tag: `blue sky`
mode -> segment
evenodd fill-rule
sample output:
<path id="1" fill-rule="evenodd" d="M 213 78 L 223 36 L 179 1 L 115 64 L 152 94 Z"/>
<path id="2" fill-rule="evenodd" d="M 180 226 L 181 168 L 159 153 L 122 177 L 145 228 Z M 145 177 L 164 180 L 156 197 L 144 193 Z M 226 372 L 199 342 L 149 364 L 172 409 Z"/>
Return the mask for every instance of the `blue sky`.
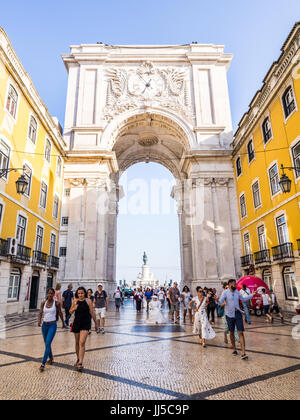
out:
<path id="1" fill-rule="evenodd" d="M 234 54 L 234 59 L 228 73 L 228 78 L 234 130 L 248 106 L 256 91 L 261 87 L 262 81 L 273 61 L 277 59 L 282 45 L 295 22 L 300 20 L 300 0 L 184 0 L 112 0 L 108 1 L 98 0 L 46 0 L 42 2 L 38 0 L 14 0 L 13 2 L 1 1 L 0 24 L 6 31 L 25 68 L 30 75 L 40 95 L 52 115 L 58 117 L 63 126 L 64 119 L 67 76 L 60 54 L 69 53 L 69 45 L 101 41 L 110 44 L 183 44 L 195 41 L 202 43 L 224 44 L 226 52 Z M 164 216 L 144 216 L 144 222 L 141 226 L 138 216 L 133 220 L 128 216 L 121 216 L 119 222 L 119 239 L 118 257 L 119 265 L 137 266 L 141 260 L 136 261 L 137 254 L 147 246 L 156 248 L 150 261 L 155 267 L 174 266 L 173 274 L 169 274 L 174 278 L 179 262 L 179 255 L 172 245 L 178 243 L 178 232 L 177 215 L 168 218 Z M 152 177 L 159 178 L 172 177 L 165 169 L 149 165 L 148 170 L 145 164 L 134 166 L 129 170 L 132 177 L 145 177 L 149 182 Z M 136 242 L 134 252 L 130 253 L 124 247 L 129 231 L 132 245 Z M 152 237 L 151 243 L 146 243 L 141 240 L 140 230 L 142 225 L 148 226 L 148 231 L 143 231 L 143 237 Z M 169 248 L 164 242 L 166 225 L 168 228 Z M 125 269 L 117 275 L 133 276 Z"/>

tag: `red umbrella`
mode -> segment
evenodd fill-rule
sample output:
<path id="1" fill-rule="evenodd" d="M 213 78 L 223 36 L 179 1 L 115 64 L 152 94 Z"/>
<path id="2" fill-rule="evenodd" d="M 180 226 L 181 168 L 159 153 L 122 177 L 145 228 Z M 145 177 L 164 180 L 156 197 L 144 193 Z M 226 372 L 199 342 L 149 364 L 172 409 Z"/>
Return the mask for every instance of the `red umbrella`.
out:
<path id="1" fill-rule="evenodd" d="M 241 278 L 237 281 L 237 290 L 241 290 L 243 285 L 245 284 L 246 286 L 250 291 L 252 294 L 255 290 L 256 291 L 261 294 L 262 292 L 263 287 L 269 295 L 269 289 L 267 284 L 261 279 L 257 277 L 253 276 L 246 276 Z"/>

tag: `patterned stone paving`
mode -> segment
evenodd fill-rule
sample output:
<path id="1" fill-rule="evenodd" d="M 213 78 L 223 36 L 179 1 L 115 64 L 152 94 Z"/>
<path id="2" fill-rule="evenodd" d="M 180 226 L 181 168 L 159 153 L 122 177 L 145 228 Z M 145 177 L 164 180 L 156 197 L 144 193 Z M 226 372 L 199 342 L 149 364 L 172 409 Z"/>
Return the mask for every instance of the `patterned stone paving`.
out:
<path id="1" fill-rule="evenodd" d="M 153 326 L 146 324 L 146 312 L 137 315 L 131 300 L 121 308 L 120 313 L 115 313 L 112 304 L 107 318 L 105 335 L 91 334 L 87 341 L 87 351 L 84 363 L 85 371 L 81 374 L 74 370 L 73 366 L 75 359 L 73 334 L 59 328 L 53 344 L 55 364 L 47 367 L 43 373 L 39 372 L 43 347 L 42 336 L 36 322 L 37 313 L 10 317 L 5 324 L 5 329 L 0 336 L 0 399 L 40 399 L 45 400 L 62 399 L 148 400 L 257 399 L 299 399 L 300 367 L 300 340 L 294 340 L 291 335 L 293 326 L 290 322 L 283 325 L 276 320 L 273 325 L 268 324 L 261 318 L 254 318 L 251 326 L 247 327 L 246 336 L 248 362 L 232 355 L 229 346 L 223 343 L 222 321 L 218 319 L 215 328 L 217 336 L 204 350 L 200 345 L 198 337 L 193 335 L 192 326 L 188 324 Z"/>

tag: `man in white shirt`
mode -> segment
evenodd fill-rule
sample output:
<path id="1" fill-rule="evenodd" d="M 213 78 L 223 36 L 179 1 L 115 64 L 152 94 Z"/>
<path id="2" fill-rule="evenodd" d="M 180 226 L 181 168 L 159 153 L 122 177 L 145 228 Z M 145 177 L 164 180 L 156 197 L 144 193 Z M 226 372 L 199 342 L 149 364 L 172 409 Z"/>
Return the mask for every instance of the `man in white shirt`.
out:
<path id="1" fill-rule="evenodd" d="M 251 324 L 250 309 L 250 301 L 245 301 L 247 302 L 243 302 L 243 306 L 245 313 L 245 317 L 246 317 L 245 321 L 250 325 Z M 251 293 L 249 289 L 249 287 L 248 289 L 244 283 L 242 287 L 242 288 L 239 293 L 240 293 L 241 297 L 247 297 L 252 294 Z"/>
<path id="2" fill-rule="evenodd" d="M 273 322 L 273 317 L 271 316 L 269 312 L 270 310 L 271 299 L 269 295 L 267 294 L 265 289 L 262 289 L 262 297 L 263 301 L 264 313 L 267 319 L 267 321 Z"/>

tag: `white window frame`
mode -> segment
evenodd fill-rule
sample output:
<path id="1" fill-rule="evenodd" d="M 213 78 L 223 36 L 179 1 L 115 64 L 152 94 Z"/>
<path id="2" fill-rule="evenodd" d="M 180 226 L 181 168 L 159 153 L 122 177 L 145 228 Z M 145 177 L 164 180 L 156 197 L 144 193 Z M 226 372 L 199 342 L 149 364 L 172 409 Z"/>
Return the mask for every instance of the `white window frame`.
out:
<path id="1" fill-rule="evenodd" d="M 235 168 L 237 179 L 241 178 L 239 177 L 242 176 L 243 173 L 242 168 L 242 163 L 241 156 L 238 156 L 236 160 L 235 161 Z M 239 175 L 237 169 L 237 164 L 238 160 L 240 163 L 240 167 L 241 171 Z"/>
<path id="2" fill-rule="evenodd" d="M 47 206 L 48 190 L 48 184 L 43 178 L 41 181 L 40 191 L 39 206 L 39 207 L 45 210 L 46 210 Z M 42 194 L 42 186 L 43 182 L 45 184 L 47 188 L 46 193 L 45 206 L 46 207 L 42 206 L 41 202 Z"/>
<path id="3" fill-rule="evenodd" d="M 32 181 L 33 177 L 33 169 L 30 163 L 26 161 L 24 162 L 23 163 L 23 172 L 25 173 L 25 167 L 26 167 L 30 170 L 31 174 L 29 184 L 27 188 L 29 191 L 28 195 L 27 192 L 23 194 L 27 197 L 30 198 L 31 194 Z M 25 175 L 25 177 L 28 181 L 28 178 L 26 174 Z"/>
<path id="4" fill-rule="evenodd" d="M 69 220 L 69 217 L 67 216 L 62 216 L 61 219 L 61 226 L 68 226 L 69 222 L 68 224 Z M 64 221 L 65 218 L 67 221 L 67 223 L 63 223 Z"/>
<path id="5" fill-rule="evenodd" d="M 62 174 L 62 170 L 63 162 L 62 158 L 59 154 L 57 158 L 56 174 L 57 176 L 61 178 Z"/>
<path id="6" fill-rule="evenodd" d="M 273 130 L 271 120 L 270 113 L 269 115 L 265 115 L 262 122 L 261 127 L 262 134 L 264 146 L 266 147 L 267 144 L 274 138 L 273 135 Z M 267 119 L 268 119 L 270 126 L 271 135 L 269 139 L 265 142 L 264 129 L 264 123 L 265 123 Z"/>
<path id="7" fill-rule="evenodd" d="M 59 213 L 59 201 L 60 203 L 59 197 L 56 193 L 53 198 L 53 211 L 52 215 L 54 219 L 58 219 Z M 56 205 L 57 202 L 57 207 Z"/>
<path id="8" fill-rule="evenodd" d="M 3 148 L 4 149 L 8 149 L 8 157 L 4 152 L 0 151 L 0 169 L 8 169 L 10 164 L 11 148 L 10 146 L 2 136 L 0 138 L 0 149 L 2 144 Z M 6 158 L 7 160 L 7 164 L 4 166 L 2 163 L 2 156 L 6 156 L 5 157 L 3 160 Z M 7 174 L 2 177 L 2 178 L 6 180 L 8 180 L 8 174 Z"/>
<path id="9" fill-rule="evenodd" d="M 50 234 L 50 241 L 49 252 L 49 256 L 55 256 L 56 252 L 57 238 L 57 236 L 55 232 L 51 231 Z M 54 249 L 53 253 L 51 253 L 53 249 L 53 244 L 52 240 L 53 236 L 55 238 L 54 245 Z"/>
<path id="10" fill-rule="evenodd" d="M 28 223 L 28 218 L 27 214 L 22 211 L 18 211 L 16 219 L 16 223 L 15 238 L 17 238 L 18 242 L 19 243 L 24 246 L 25 246 L 26 242 L 26 238 Z M 19 227 L 22 228 L 22 226 L 23 225 L 19 224 L 19 218 L 22 217 L 25 221 L 24 236 L 24 240 L 23 242 L 19 242 L 19 237 L 18 231 L 19 233 Z"/>
<path id="11" fill-rule="evenodd" d="M 299 136 L 291 143 L 290 148 L 290 153 L 292 165 L 294 167 L 296 166 L 295 163 L 293 150 L 299 143 L 300 145 L 300 136 Z M 293 170 L 295 180 L 296 184 L 300 179 L 300 170 L 298 177 L 297 174 L 296 170 Z M 300 157 L 299 158 L 300 160 Z"/>
<path id="12" fill-rule="evenodd" d="M 282 212 L 276 213 L 274 216 L 275 225 L 277 237 L 278 243 L 278 245 L 282 245 L 286 243 L 290 243 L 289 235 L 289 231 L 287 221 L 286 212 L 284 211 Z M 285 218 L 286 232 L 286 239 L 288 239 L 284 242 L 281 242 L 280 239 L 279 231 L 278 229 L 278 225 L 277 221 L 280 217 L 284 217 Z"/>
<path id="13" fill-rule="evenodd" d="M 291 266 L 287 266 L 283 268 L 282 274 L 284 285 L 286 300 L 289 300 L 298 301 L 299 296 L 295 275 L 295 271 Z M 292 295 L 288 295 L 288 289 L 286 285 L 286 276 L 288 276 L 288 279 L 290 283 L 289 285 L 291 290 L 293 294 Z M 297 291 L 297 295 L 298 296 L 294 295 L 294 288 L 296 289 Z M 292 279 L 291 281 L 291 276 L 293 277 L 294 285 L 294 287 L 293 286 Z M 291 270 L 288 272 L 284 272 L 289 269 Z"/>
<path id="14" fill-rule="evenodd" d="M 245 231 L 243 234 L 243 242 L 244 246 L 245 256 L 247 255 L 251 255 L 252 253 L 252 249 L 251 242 L 250 233 L 249 231 Z M 246 243 L 248 242 L 249 243 L 249 247 L 250 248 L 246 247 Z M 245 237 L 248 236 L 248 241 L 245 241 Z M 248 252 L 249 251 L 251 252 Z"/>
<path id="15" fill-rule="evenodd" d="M 21 288 L 21 280 L 22 274 L 20 269 L 18 268 L 14 268 L 10 271 L 9 276 L 9 280 L 7 294 L 7 302 L 15 302 L 19 301 L 19 297 Z M 18 296 L 14 297 L 14 291 L 17 290 L 17 295 Z M 10 286 L 10 282 L 12 278 L 12 282 L 13 280 L 12 286 Z M 10 295 L 10 288 L 11 290 L 11 297 L 9 297 Z M 16 286 L 16 282 L 17 280 L 17 284 Z"/>
<path id="16" fill-rule="evenodd" d="M 246 147 L 247 151 L 248 161 L 249 167 L 256 159 L 256 155 L 254 145 L 254 139 L 252 138 L 251 137 L 247 143 Z M 252 147 L 254 155 L 253 159 L 250 162 L 249 157 L 249 153 L 248 146 L 251 142 L 252 143 Z"/>
<path id="17" fill-rule="evenodd" d="M 245 192 L 242 192 L 239 197 L 239 203 L 241 218 L 242 220 L 246 218 L 247 216 L 247 209 L 246 200 L 246 196 Z M 242 214 L 242 210 L 241 199 L 243 195 L 244 197 L 245 213 L 245 215 Z"/>
<path id="18" fill-rule="evenodd" d="M 296 98 L 294 86 L 293 79 L 289 79 L 282 88 L 279 94 L 280 94 L 280 100 L 282 108 L 283 115 L 285 124 L 287 124 L 288 121 L 294 113 L 298 111 L 298 106 Z M 293 95 L 295 102 L 295 108 L 293 112 L 288 115 L 290 116 L 286 117 L 285 114 L 285 108 L 283 100 L 283 96 L 286 91 L 288 87 L 291 87 Z"/>
<path id="19" fill-rule="evenodd" d="M 43 252 L 42 250 L 43 250 L 44 235 L 45 231 L 44 226 L 43 224 L 39 222 L 36 226 L 36 231 L 35 246 L 34 251 Z M 39 231 L 43 232 L 42 233 L 42 236 L 38 235 Z M 38 244 L 38 238 L 42 238 L 41 239 Z M 38 246 L 38 245 L 40 245 L 39 249 Z"/>
<path id="20" fill-rule="evenodd" d="M 35 147 L 37 142 L 38 126 L 38 121 L 36 117 L 33 113 L 30 113 L 29 117 L 28 132 L 27 138 L 28 138 L 31 143 L 32 143 Z M 30 136 L 31 128 L 31 124 L 32 118 L 35 121 L 36 125 L 35 138 L 35 142 Z"/>
<path id="21" fill-rule="evenodd" d="M 45 139 L 44 155 L 44 159 L 50 166 L 51 162 L 52 145 L 50 138 L 47 135 Z M 49 158 L 49 160 L 47 159 L 48 153 L 46 154 L 47 145 L 49 144 L 50 145 Z"/>
<path id="22" fill-rule="evenodd" d="M 260 191 L 260 185 L 259 178 L 257 178 L 252 182 L 251 187 L 253 202 L 254 207 L 255 211 L 262 207 L 262 201 Z M 255 198 L 253 188 L 256 183 L 258 184 L 258 192 L 259 202 L 257 206 L 255 204 Z"/>
<path id="23" fill-rule="evenodd" d="M 260 251 L 263 251 L 268 249 L 267 237 L 266 232 L 265 224 L 264 223 L 257 226 L 257 232 L 258 240 Z M 263 236 L 264 238 L 264 240 L 263 241 L 265 245 L 266 246 L 262 248 L 260 238 Z M 264 230 L 263 235 L 262 234 L 261 236 L 259 231 L 262 227 Z"/>
<path id="24" fill-rule="evenodd" d="M 279 161 L 275 160 L 268 166 L 267 171 L 269 183 L 270 190 L 270 194 L 272 199 L 276 197 L 278 195 L 282 194 L 282 191 L 279 185 L 280 176 L 278 162 Z M 270 175 L 270 171 L 276 164 L 278 176 L 278 186 L 279 188 L 277 192 L 275 193 L 273 193 L 272 188 L 271 178 Z"/>
<path id="25" fill-rule="evenodd" d="M 9 79 L 8 82 L 7 86 L 7 90 L 5 98 L 4 108 L 6 112 L 13 120 L 15 123 L 17 120 L 18 112 L 20 100 L 20 92 L 18 88 L 16 86 L 12 79 Z M 10 85 L 16 92 L 17 96 L 17 100 L 14 116 L 7 108 L 7 104 L 9 93 Z"/>

